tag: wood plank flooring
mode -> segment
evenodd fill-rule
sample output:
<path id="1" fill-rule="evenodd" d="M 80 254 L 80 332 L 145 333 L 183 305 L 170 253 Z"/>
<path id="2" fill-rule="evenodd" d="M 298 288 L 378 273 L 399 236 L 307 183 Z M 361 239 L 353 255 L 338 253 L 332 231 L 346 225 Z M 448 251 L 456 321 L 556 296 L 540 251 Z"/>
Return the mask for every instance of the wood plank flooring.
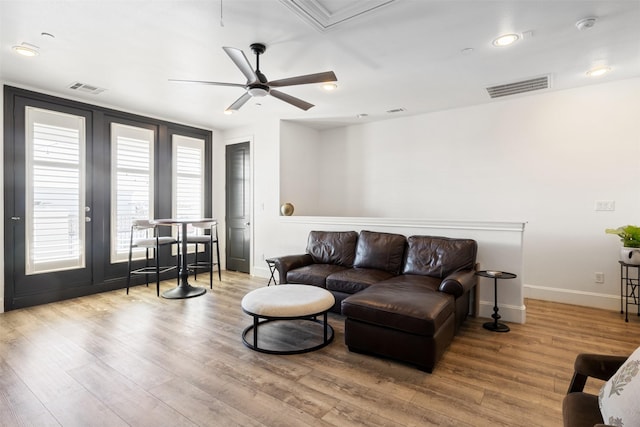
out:
<path id="1" fill-rule="evenodd" d="M 300 355 L 280 356 L 253 352 L 242 344 L 241 333 L 252 319 L 240 310 L 240 300 L 248 291 L 266 285 L 266 279 L 251 278 L 244 274 L 224 272 L 222 284 L 214 280 L 214 290 L 200 297 L 186 300 L 167 300 L 156 297 L 154 287 L 135 286 L 128 296 L 122 290 L 0 314 L 0 426 L 15 426 L 413 426 L 561 426 L 561 403 L 573 371 L 573 360 L 578 352 L 629 354 L 640 345 L 640 319 L 634 315 L 627 324 L 619 313 L 528 299 L 526 325 L 511 324 L 511 333 L 491 333 L 480 326 L 488 319 L 470 318 L 431 375 L 397 362 L 348 352 L 344 344 L 343 317 L 331 314 L 328 320 L 335 330 L 334 342 L 319 351 Z M 594 382 L 587 385 L 594 392 L 600 385 Z M 162 289 L 169 289 L 175 282 L 165 282 Z M 198 283 L 208 287 L 208 279 Z"/>

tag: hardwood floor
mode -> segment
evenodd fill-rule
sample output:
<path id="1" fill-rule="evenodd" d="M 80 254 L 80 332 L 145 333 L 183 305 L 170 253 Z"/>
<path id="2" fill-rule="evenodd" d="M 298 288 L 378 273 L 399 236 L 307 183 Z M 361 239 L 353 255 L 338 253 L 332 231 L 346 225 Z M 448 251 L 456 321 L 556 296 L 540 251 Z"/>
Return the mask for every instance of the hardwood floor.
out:
<path id="1" fill-rule="evenodd" d="M 203 296 L 186 300 L 167 300 L 156 297 L 154 287 L 135 286 L 128 297 L 122 290 L 0 314 L 0 425 L 69 426 L 363 426 L 561 426 L 561 402 L 573 372 L 573 360 L 578 352 L 629 354 L 640 345 L 640 318 L 632 315 L 628 324 L 619 313 L 534 300 L 527 301 L 527 324 L 511 324 L 511 333 L 491 333 L 480 326 L 488 319 L 470 318 L 431 375 L 400 363 L 349 352 L 344 345 L 343 318 L 331 314 L 328 319 L 335 330 L 334 342 L 319 351 L 300 355 L 276 356 L 251 351 L 242 344 L 241 333 L 252 319 L 240 310 L 240 300 L 248 291 L 266 285 L 266 279 L 253 279 L 243 274 L 224 272 L 222 284 L 214 280 L 214 289 Z M 594 383 L 587 386 L 594 392 L 600 386 Z M 165 282 L 162 289 L 172 287 L 174 282 Z M 208 278 L 198 283 L 208 287 Z"/>

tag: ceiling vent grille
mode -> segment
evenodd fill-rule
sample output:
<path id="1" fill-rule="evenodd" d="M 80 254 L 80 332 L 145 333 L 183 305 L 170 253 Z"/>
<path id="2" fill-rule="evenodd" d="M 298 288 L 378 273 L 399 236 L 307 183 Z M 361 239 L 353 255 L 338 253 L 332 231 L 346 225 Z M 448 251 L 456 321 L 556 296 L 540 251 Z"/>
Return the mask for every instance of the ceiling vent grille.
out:
<path id="1" fill-rule="evenodd" d="M 491 98 L 496 98 L 518 94 L 549 88 L 549 76 L 542 76 L 544 77 L 539 77 L 512 83 L 494 86 L 486 88 Z"/>
<path id="2" fill-rule="evenodd" d="M 99 94 L 106 90 L 105 89 L 92 85 L 86 84 L 79 82 L 74 82 L 67 88 L 74 90 L 76 90 L 82 92 L 94 94 Z"/>

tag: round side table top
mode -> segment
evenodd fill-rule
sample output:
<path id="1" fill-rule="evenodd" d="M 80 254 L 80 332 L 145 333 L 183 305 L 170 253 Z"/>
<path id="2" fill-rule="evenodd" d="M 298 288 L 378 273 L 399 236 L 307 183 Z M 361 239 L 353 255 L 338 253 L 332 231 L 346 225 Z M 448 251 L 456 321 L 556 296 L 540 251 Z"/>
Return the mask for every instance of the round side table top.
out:
<path id="1" fill-rule="evenodd" d="M 489 278 L 510 279 L 516 278 L 517 276 L 518 275 L 512 273 L 500 271 L 492 270 L 484 270 L 476 272 L 476 275 Z"/>

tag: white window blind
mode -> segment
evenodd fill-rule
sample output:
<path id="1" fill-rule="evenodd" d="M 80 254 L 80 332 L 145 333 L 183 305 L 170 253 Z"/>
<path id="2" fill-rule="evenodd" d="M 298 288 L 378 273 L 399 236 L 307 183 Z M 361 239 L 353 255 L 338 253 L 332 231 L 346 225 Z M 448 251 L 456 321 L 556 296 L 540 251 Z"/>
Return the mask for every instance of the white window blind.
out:
<path id="1" fill-rule="evenodd" d="M 111 124 L 111 146 L 112 150 L 111 163 L 111 178 L 112 182 L 111 191 L 111 262 L 127 261 L 130 240 L 131 224 L 134 219 L 153 219 L 154 191 L 153 185 L 154 179 L 153 158 L 154 134 L 152 130 L 114 123 Z M 145 251 L 138 250 L 133 253 L 135 258 L 140 258 Z"/>
<path id="2" fill-rule="evenodd" d="M 172 139 L 173 185 L 173 216 L 178 219 L 197 218 L 202 218 L 204 214 L 204 156 L 205 140 L 199 139 L 174 134 Z M 189 234 L 197 232 L 196 230 L 189 226 L 188 231 Z"/>
<path id="3" fill-rule="evenodd" d="M 25 175 L 25 275 L 47 272 L 80 268 L 85 268 L 85 143 L 85 121 L 84 117 L 30 107 L 26 107 Z"/>

